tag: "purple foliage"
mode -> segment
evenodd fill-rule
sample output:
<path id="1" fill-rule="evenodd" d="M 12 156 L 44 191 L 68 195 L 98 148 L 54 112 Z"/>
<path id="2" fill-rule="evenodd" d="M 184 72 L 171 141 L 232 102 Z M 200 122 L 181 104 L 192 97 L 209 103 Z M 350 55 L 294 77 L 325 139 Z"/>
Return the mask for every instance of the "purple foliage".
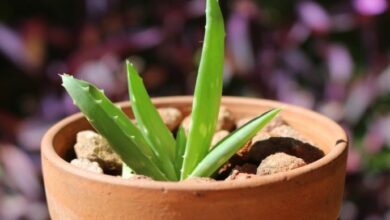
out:
<path id="1" fill-rule="evenodd" d="M 386 0 L 353 0 L 353 5 L 356 11 L 359 13 L 363 15 L 369 15 L 367 16 L 377 15 L 383 13 L 387 10 L 388 6 L 388 4 Z"/>
<path id="2" fill-rule="evenodd" d="M 312 1 L 305 1 L 298 4 L 298 12 L 300 16 L 301 21 L 307 26 L 314 31 L 319 32 L 326 32 L 329 30 L 330 26 L 330 18 L 327 11 L 321 6 L 317 3 Z"/>

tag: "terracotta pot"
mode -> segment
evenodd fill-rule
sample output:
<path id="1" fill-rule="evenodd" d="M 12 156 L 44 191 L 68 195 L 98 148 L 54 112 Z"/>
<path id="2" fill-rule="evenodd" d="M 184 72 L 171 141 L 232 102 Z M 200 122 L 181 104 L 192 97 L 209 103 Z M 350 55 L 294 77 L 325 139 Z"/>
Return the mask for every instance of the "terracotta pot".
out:
<path id="1" fill-rule="evenodd" d="M 236 117 L 254 116 L 274 107 L 283 107 L 282 117 L 295 128 L 318 145 L 325 153 L 324 157 L 306 166 L 282 173 L 245 180 L 231 181 L 222 181 L 206 183 L 183 182 L 129 181 L 113 176 L 96 174 L 81 170 L 71 165 L 64 159 L 75 141 L 75 136 L 78 131 L 91 128 L 88 123 L 81 114 L 71 116 L 54 125 L 45 135 L 42 142 L 42 156 L 45 190 L 50 214 L 53 219 L 140 219 L 287 219 L 308 219 L 312 220 L 329 219 L 337 219 L 340 209 L 343 196 L 347 153 L 347 137 L 344 131 L 334 122 L 329 119 L 314 112 L 298 107 L 273 101 L 246 98 L 224 97 L 222 103 L 230 109 Z M 190 112 L 192 97 L 166 97 L 153 99 L 157 107 L 168 106 L 178 107 L 185 112 Z M 129 107 L 128 103 L 121 103 L 122 107 L 129 113 Z"/>

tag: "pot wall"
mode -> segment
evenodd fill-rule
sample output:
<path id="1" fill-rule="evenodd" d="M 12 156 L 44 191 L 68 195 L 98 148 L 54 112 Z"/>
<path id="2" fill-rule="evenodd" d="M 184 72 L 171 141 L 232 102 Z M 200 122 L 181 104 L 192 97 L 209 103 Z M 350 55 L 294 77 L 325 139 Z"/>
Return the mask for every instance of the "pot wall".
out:
<path id="1" fill-rule="evenodd" d="M 236 117 L 253 116 L 257 115 L 276 106 L 283 108 L 282 117 L 296 129 L 300 131 L 322 149 L 326 155 L 321 159 L 303 167 L 287 172 L 240 181 L 222 181 L 207 183 L 184 182 L 176 183 L 168 182 L 128 181 L 115 177 L 90 173 L 74 167 L 64 160 L 66 154 L 75 142 L 75 135 L 78 131 L 90 128 L 88 122 L 79 114 L 67 118 L 52 127 L 45 136 L 42 142 L 42 161 L 46 194 L 50 214 L 53 219 L 184 219 L 337 219 L 340 209 L 343 195 L 347 152 L 347 138 L 344 131 L 334 122 L 314 112 L 297 107 L 276 102 L 256 99 L 224 97 L 222 103 L 230 109 Z M 186 112 L 190 110 L 192 97 L 168 97 L 154 99 L 154 103 L 158 106 L 175 106 Z M 123 104 L 127 110 L 129 105 Z"/>

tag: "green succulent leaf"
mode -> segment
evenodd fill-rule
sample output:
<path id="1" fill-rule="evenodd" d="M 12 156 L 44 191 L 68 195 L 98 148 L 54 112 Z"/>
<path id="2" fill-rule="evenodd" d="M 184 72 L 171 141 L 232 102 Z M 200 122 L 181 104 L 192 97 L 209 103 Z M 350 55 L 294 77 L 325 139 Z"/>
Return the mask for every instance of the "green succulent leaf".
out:
<path id="1" fill-rule="evenodd" d="M 127 68 L 129 94 L 134 114 L 141 132 L 154 151 L 159 161 L 159 166 L 171 180 L 179 180 L 173 163 L 175 158 L 175 147 L 176 143 L 174 137 L 168 128 L 164 123 L 155 106 L 153 105 L 141 78 L 132 64 L 128 61 L 126 62 Z"/>
<path id="2" fill-rule="evenodd" d="M 181 126 L 180 126 L 177 133 L 176 140 L 176 152 L 175 167 L 178 174 L 180 176 L 183 160 L 186 144 L 187 140 L 184 128 Z"/>
<path id="3" fill-rule="evenodd" d="M 64 87 L 75 103 L 84 114 L 93 127 L 102 135 L 107 139 L 113 149 L 129 167 L 137 173 L 147 175 L 156 180 L 168 180 L 168 178 L 160 169 L 157 165 L 158 161 L 155 154 L 145 140 L 138 128 L 134 126 L 128 117 L 104 95 L 102 91 L 98 89 L 93 85 L 84 81 L 76 79 L 71 76 L 65 74 L 61 76 Z"/>
<path id="4" fill-rule="evenodd" d="M 181 178 L 184 179 L 189 175 L 201 160 L 205 157 L 208 152 L 215 129 L 222 94 L 224 53 L 224 40 L 225 34 L 223 17 L 217 0 L 207 0 L 206 5 L 206 23 L 204 43 L 198 73 L 192 109 L 192 116 L 184 158 Z"/>
<path id="5" fill-rule="evenodd" d="M 206 0 L 206 27 L 203 47 L 198 72 L 192 109 L 191 121 L 187 138 L 184 128 L 180 126 L 175 140 L 171 132 L 165 124 L 150 98 L 141 78 L 134 67 L 130 62 L 126 62 L 129 92 L 133 112 L 137 121 L 136 127 L 126 115 L 115 105 L 94 85 L 65 74 L 61 76 L 65 89 L 93 127 L 106 138 L 115 152 L 120 156 L 124 163 L 122 167 L 122 177 L 128 177 L 135 173 L 145 175 L 157 180 L 167 180 L 174 181 L 192 176 L 207 177 L 211 176 L 237 152 L 253 136 L 279 113 L 281 109 L 273 109 L 255 118 L 223 139 L 210 151 L 210 147 L 215 130 L 221 101 L 223 80 L 224 46 L 225 31 L 223 17 L 217 0 Z"/>
<path id="6" fill-rule="evenodd" d="M 189 176 L 210 177 L 224 164 L 243 146 L 261 129 L 277 115 L 281 110 L 279 109 L 273 109 L 261 115 L 250 121 L 240 128 L 236 130 L 219 142 L 208 154 L 197 166 L 194 170 Z"/>

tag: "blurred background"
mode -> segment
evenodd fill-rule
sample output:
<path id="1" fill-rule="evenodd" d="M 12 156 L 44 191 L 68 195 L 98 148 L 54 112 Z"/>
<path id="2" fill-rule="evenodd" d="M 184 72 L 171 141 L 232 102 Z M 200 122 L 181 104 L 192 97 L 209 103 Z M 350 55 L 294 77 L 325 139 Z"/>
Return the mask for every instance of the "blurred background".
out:
<path id="1" fill-rule="evenodd" d="M 127 92 L 123 60 L 128 57 L 137 65 L 152 96 L 183 95 L 192 94 L 204 29 L 204 0 L 39 0 L 33 1 L 11 0 L 0 0 L 0 219 L 47 219 L 48 215 L 45 203 L 40 164 L 40 139 L 49 126 L 66 116 L 77 111 L 61 86 L 58 74 L 65 72 L 97 84 L 114 101 L 127 100 Z M 251 0 L 220 0 L 226 22 L 227 39 L 224 78 L 224 95 L 259 97 L 278 100 L 316 110 L 339 122 L 348 132 L 351 142 L 349 153 L 345 197 L 340 219 L 347 220 L 360 219 L 371 220 L 390 219 L 390 0 L 333 0 L 299 1 Z"/>

